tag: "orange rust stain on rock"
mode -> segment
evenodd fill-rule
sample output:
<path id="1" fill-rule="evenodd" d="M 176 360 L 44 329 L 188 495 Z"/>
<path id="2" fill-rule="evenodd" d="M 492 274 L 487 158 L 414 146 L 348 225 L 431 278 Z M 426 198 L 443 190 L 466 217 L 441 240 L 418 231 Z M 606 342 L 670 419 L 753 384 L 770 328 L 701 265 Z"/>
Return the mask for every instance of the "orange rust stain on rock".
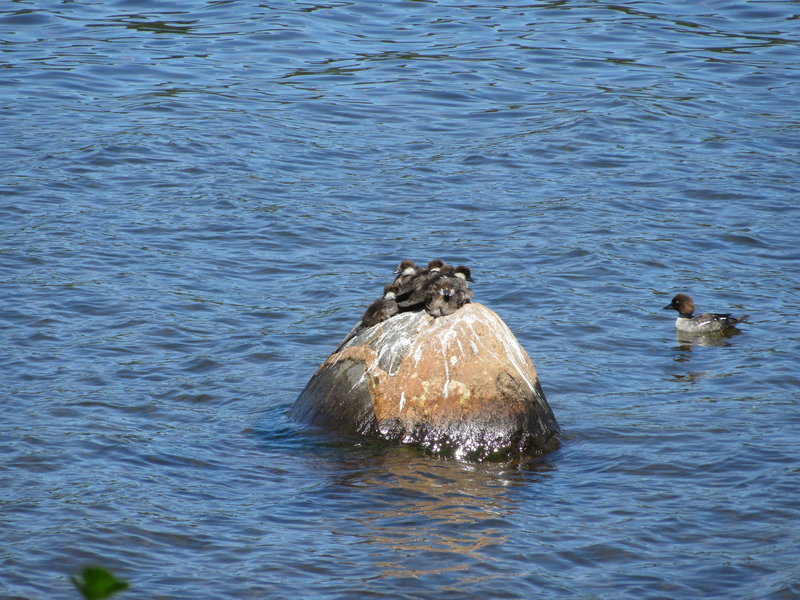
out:
<path id="1" fill-rule="evenodd" d="M 340 361 L 350 359 L 361 363 L 367 366 L 376 361 L 377 357 L 377 353 L 368 346 L 351 346 L 343 348 L 340 352 L 330 355 L 323 364 L 322 366 L 335 364 Z"/>

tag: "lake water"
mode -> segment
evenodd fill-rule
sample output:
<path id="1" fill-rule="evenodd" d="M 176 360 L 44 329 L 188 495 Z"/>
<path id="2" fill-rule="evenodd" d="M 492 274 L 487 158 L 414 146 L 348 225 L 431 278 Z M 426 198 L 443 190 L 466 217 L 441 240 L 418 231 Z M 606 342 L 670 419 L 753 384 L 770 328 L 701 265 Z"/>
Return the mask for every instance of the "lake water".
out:
<path id="1" fill-rule="evenodd" d="M 76 2 L 19 0 L 0 6 L 0 276 L 3 308 L 0 323 L 0 599 L 78 598 L 67 577 L 87 564 L 102 564 L 133 585 L 121 598 L 481 599 L 486 598 L 800 598 L 800 206 L 800 4 L 793 2 L 350 2 L 107 0 Z M 531 464 L 469 463 L 421 455 L 410 448 L 339 440 L 290 422 L 287 411 L 310 377 L 403 260 L 440 258 L 473 268 L 475 298 L 500 314 L 530 354 L 563 433 L 562 449 Z M 699 309 L 752 315 L 742 334 L 707 344 L 675 339 L 674 312 L 661 310 L 678 291 L 693 294 Z"/>

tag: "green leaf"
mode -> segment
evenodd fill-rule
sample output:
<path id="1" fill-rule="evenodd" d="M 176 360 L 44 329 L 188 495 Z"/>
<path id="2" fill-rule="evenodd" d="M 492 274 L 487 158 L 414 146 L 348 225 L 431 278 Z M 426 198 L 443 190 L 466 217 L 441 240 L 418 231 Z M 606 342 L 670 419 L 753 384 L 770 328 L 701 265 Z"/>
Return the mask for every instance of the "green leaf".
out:
<path id="1" fill-rule="evenodd" d="M 87 566 L 81 572 L 80 576 L 76 575 L 69 577 L 73 583 L 78 589 L 86 600 L 103 600 L 110 597 L 117 592 L 127 589 L 129 587 L 128 583 L 119 579 L 112 573 L 108 570 L 102 567 L 94 566 Z"/>

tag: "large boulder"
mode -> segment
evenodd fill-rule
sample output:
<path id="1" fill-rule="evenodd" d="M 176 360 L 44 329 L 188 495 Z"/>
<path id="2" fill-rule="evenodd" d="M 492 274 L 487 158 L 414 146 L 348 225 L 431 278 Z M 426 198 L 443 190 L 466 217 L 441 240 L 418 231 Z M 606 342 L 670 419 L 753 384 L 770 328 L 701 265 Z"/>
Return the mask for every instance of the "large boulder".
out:
<path id="1" fill-rule="evenodd" d="M 470 303 L 448 316 L 434 318 L 424 311 L 404 312 L 359 332 L 324 361 L 295 402 L 291 415 L 297 420 L 343 432 L 417 444 L 429 452 L 474 460 L 544 453 L 559 447 L 559 427 L 541 389 L 536 371 L 528 355 L 498 315 L 480 303 Z"/>

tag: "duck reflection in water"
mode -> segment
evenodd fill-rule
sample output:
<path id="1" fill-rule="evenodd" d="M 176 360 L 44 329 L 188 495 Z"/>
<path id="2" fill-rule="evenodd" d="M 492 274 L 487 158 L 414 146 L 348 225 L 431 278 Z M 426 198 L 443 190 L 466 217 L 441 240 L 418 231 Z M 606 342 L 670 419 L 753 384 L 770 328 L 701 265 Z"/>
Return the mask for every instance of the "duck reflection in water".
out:
<path id="1" fill-rule="evenodd" d="M 742 334 L 740 330 L 734 328 L 730 328 L 724 332 L 719 332 L 704 334 L 689 334 L 676 330 L 675 334 L 675 338 L 678 343 L 678 349 L 684 352 L 691 352 L 694 346 L 701 347 L 725 347 L 733 345 L 729 339 Z"/>
<path id="2" fill-rule="evenodd" d="M 702 334 L 691 334 L 676 329 L 675 338 L 678 344 L 675 348 L 676 353 L 674 361 L 680 363 L 687 363 L 693 360 L 693 353 L 697 348 L 708 347 L 730 347 L 734 344 L 729 339 L 743 332 L 735 328 L 730 328 L 722 332 L 718 332 Z M 671 375 L 675 380 L 693 383 L 713 375 L 710 371 L 697 371 Z"/>

